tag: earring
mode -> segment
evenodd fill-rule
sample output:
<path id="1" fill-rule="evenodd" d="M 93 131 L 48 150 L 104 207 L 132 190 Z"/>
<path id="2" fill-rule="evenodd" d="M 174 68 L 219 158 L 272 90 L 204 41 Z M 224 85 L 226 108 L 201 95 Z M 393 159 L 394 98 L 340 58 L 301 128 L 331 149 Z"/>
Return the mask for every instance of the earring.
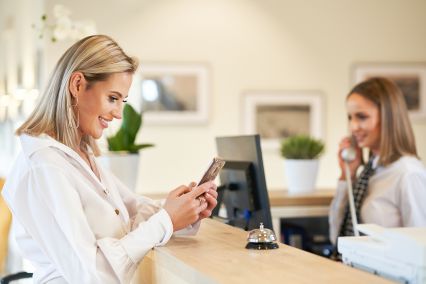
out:
<path id="1" fill-rule="evenodd" d="M 68 120 L 69 128 L 73 128 L 77 129 L 79 126 L 79 114 L 77 106 L 78 106 L 78 99 L 76 96 L 75 101 L 76 99 L 74 106 L 72 103 L 68 108 Z M 74 109 L 76 109 L 76 112 L 74 112 Z"/>

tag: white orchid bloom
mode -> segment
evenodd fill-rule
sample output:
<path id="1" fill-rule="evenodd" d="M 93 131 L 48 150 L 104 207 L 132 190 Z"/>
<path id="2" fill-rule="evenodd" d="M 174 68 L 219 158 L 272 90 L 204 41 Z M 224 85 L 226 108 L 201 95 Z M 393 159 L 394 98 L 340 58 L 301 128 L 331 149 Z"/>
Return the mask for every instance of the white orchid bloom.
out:
<path id="1" fill-rule="evenodd" d="M 45 31 L 52 33 L 51 38 L 52 42 L 57 41 L 69 39 L 74 40 L 78 40 L 84 37 L 91 35 L 96 34 L 96 27 L 94 21 L 74 21 L 68 16 L 72 13 L 68 8 L 62 5 L 58 4 L 54 6 L 53 11 L 54 21 L 51 25 L 46 22 L 46 17 L 42 18 L 43 23 L 44 27 L 42 27 L 40 37 L 42 37 Z"/>
<path id="2" fill-rule="evenodd" d="M 73 27 L 73 25 L 70 19 L 66 17 L 58 19 L 58 20 L 55 25 L 53 31 L 53 37 L 57 40 L 63 40 L 69 37 L 72 31 Z"/>
<path id="3" fill-rule="evenodd" d="M 83 24 L 82 29 L 82 33 L 84 37 L 87 36 L 93 35 L 97 34 L 96 23 L 95 25 L 94 21 L 84 21 Z"/>
<path id="4" fill-rule="evenodd" d="M 82 21 L 78 21 L 74 22 L 73 28 L 70 35 L 70 38 L 74 40 L 78 40 L 84 37 L 91 35 L 96 34 L 96 30 L 95 26 L 92 22 Z"/>

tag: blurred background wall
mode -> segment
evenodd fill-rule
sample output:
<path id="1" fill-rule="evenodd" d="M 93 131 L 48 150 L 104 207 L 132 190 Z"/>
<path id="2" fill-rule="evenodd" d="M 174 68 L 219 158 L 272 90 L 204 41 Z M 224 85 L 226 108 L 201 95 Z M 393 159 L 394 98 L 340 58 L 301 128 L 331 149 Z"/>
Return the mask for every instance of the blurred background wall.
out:
<path id="1" fill-rule="evenodd" d="M 59 1 L 55 0 L 36 1 L 24 0 L 12 1 L 0 0 L 1 27 L 3 31 L 11 21 L 17 25 L 23 21 L 22 15 L 12 11 L 20 5 L 32 5 L 30 18 L 37 22 L 43 10 L 50 16 L 54 5 L 63 4 L 71 10 L 73 18 L 93 20 L 96 24 L 98 32 L 113 36 L 129 54 L 139 57 L 143 68 L 144 62 L 169 63 L 201 63 L 207 65 L 210 76 L 210 86 L 209 121 L 201 125 L 168 125 L 156 126 L 144 125 L 138 136 L 138 141 L 155 143 L 155 147 L 142 152 L 137 190 L 143 193 L 166 192 L 180 184 L 198 180 L 216 150 L 214 140 L 216 136 L 242 134 L 244 120 L 242 102 L 244 93 L 251 91 L 313 90 L 322 92 L 324 106 L 323 117 L 323 138 L 326 144 L 326 151 L 321 160 L 317 188 L 333 188 L 339 173 L 336 158 L 338 141 L 347 133 L 347 122 L 344 104 L 346 96 L 353 84 L 352 71 L 354 64 L 363 62 L 396 63 L 426 63 L 426 1 L 422 0 L 319 0 L 304 1 L 290 0 L 124 0 Z M 264 149 L 263 153 L 267 183 L 270 190 L 285 188 L 286 184 L 283 168 L 283 162 L 277 149 Z M 42 67 L 40 71 L 43 83 L 59 57 L 72 42 L 67 40 L 54 43 L 45 38 L 41 46 Z M 426 160 L 426 119 L 413 122 L 420 158 Z M 11 157 L 3 152 L 0 160 L 3 165 L 9 164 Z M 35 37 L 36 32 L 30 29 L 25 31 Z M 18 42 L 17 49 L 22 48 L 22 42 Z M 2 140 L 9 139 L 3 135 Z"/>

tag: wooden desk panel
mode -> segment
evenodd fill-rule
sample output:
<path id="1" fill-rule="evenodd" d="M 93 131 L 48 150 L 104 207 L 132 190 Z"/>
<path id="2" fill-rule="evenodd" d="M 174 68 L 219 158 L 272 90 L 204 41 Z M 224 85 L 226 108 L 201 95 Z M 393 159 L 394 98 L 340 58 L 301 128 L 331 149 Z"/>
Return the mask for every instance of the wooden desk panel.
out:
<path id="1" fill-rule="evenodd" d="M 197 235 L 192 237 L 173 237 L 165 247 L 158 247 L 149 252 L 140 265 L 139 273 L 140 283 L 231 283 L 235 284 L 260 283 L 313 283 L 317 284 L 326 283 L 392 283 L 384 279 L 330 260 L 303 251 L 280 243 L 280 249 L 266 251 L 250 250 L 245 249 L 247 232 L 218 222 L 210 219 L 204 219 Z"/>
<path id="2" fill-rule="evenodd" d="M 268 191 L 270 202 L 270 207 L 289 206 L 329 206 L 332 200 L 336 190 L 317 190 L 311 193 L 300 194 L 294 195 L 296 194 L 291 194 L 287 191 L 283 190 L 272 190 L 274 189 Z"/>

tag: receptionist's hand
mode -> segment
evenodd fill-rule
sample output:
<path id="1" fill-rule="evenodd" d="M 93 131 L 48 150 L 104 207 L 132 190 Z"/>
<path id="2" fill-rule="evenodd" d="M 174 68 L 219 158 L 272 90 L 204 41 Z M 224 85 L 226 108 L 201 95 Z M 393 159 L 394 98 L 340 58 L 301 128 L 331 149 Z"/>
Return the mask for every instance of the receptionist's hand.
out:
<path id="1" fill-rule="evenodd" d="M 341 141 L 339 145 L 338 156 L 339 165 L 341 170 L 341 173 L 340 180 L 345 180 L 346 178 L 346 172 L 344 162 L 341 156 L 342 151 L 347 148 L 352 147 L 354 148 L 356 152 L 356 156 L 355 160 L 349 163 L 349 166 L 351 174 L 351 179 L 354 180 L 356 176 L 357 169 L 358 169 L 362 162 L 362 152 L 361 148 L 356 145 L 353 145 L 353 144 L 350 137 L 346 137 L 341 140 Z"/>

